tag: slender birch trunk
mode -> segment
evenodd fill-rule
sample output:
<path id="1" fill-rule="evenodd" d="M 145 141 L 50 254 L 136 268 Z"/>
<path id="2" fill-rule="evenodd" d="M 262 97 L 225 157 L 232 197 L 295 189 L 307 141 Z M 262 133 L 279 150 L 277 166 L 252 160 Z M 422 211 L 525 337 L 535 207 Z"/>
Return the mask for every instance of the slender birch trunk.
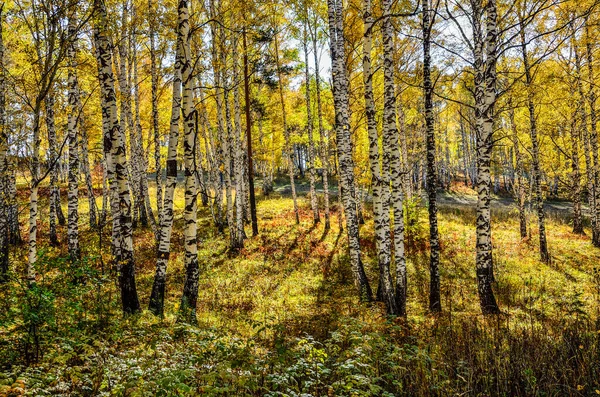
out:
<path id="1" fill-rule="evenodd" d="M 151 89 L 152 123 L 153 134 L 154 154 L 156 191 L 157 211 L 157 224 L 159 228 L 162 227 L 163 221 L 162 217 L 163 213 L 163 183 L 162 170 L 160 133 L 159 124 L 158 101 L 158 75 L 156 55 L 156 6 L 153 7 L 152 0 L 148 0 L 149 20 L 150 57 Z M 157 233 L 157 243 L 159 243 L 160 233 Z"/>
<path id="2" fill-rule="evenodd" d="M 108 135 L 105 139 L 105 149 L 111 149 L 106 161 L 113 163 L 108 165 L 108 169 L 114 169 L 114 179 L 109 181 L 116 186 L 119 201 L 118 220 L 112 223 L 118 225 L 119 233 L 116 237 L 120 240 L 116 260 L 119 272 L 119 282 L 123 313 L 128 314 L 139 312 L 140 308 L 135 281 L 135 269 L 132 232 L 131 206 L 127 176 L 127 162 L 125 148 L 125 136 L 120 127 L 117 115 L 117 107 L 112 66 L 112 56 L 108 39 L 106 35 L 107 29 L 107 18 L 105 6 L 100 0 L 95 0 L 94 5 L 97 11 L 94 35 L 97 47 L 97 58 L 99 74 L 99 80 L 101 91 L 102 113 L 106 121 Z M 117 214 L 113 213 L 113 218 Z"/>
<path id="3" fill-rule="evenodd" d="M 523 176 L 523 161 L 520 149 L 520 143 L 518 137 L 518 133 L 513 107 L 509 111 L 509 118 L 512 130 L 512 137 L 511 135 L 516 164 L 515 168 L 516 178 L 516 185 L 513 190 L 515 191 L 519 214 L 520 236 L 522 240 L 527 237 L 527 223 L 525 207 L 526 193 L 525 179 Z"/>
<path id="4" fill-rule="evenodd" d="M 240 80 L 237 38 L 233 39 L 233 75 L 236 86 L 233 92 L 235 128 L 233 131 L 233 146 L 232 151 L 234 167 L 235 193 L 235 202 L 236 208 L 235 225 L 236 231 L 235 233 L 234 250 L 238 251 L 244 247 L 244 240 L 245 236 L 244 223 L 245 190 L 244 183 L 244 164 L 241 140 L 242 136 L 240 95 L 241 97 Z"/>
<path id="5" fill-rule="evenodd" d="M 164 198 L 161 217 L 162 221 L 160 228 L 156 268 L 149 305 L 149 310 L 156 315 L 162 317 L 164 313 L 164 300 L 166 281 L 166 272 L 170 254 L 170 249 L 173 220 L 173 201 L 177 180 L 178 169 L 177 164 L 177 152 L 179 136 L 179 125 L 181 114 L 182 70 L 184 63 L 183 31 L 182 24 L 188 14 L 186 1 L 178 1 L 178 15 L 176 53 L 174 69 L 172 102 L 168 150 L 166 164 L 166 178 Z M 187 22 L 185 26 L 189 29 Z"/>
<path id="6" fill-rule="evenodd" d="M 315 76 L 315 90 L 317 105 L 317 114 L 319 133 L 319 142 L 322 167 L 324 199 L 325 230 L 329 230 L 330 226 L 329 181 L 328 182 L 329 166 L 329 149 L 327 133 L 323 125 L 323 116 L 321 90 L 319 58 L 317 50 L 317 39 L 316 24 L 314 30 L 311 30 L 313 52 L 314 56 Z"/>
<path id="7" fill-rule="evenodd" d="M 307 130 L 309 147 L 308 160 L 310 183 L 310 197 L 311 207 L 313 214 L 313 224 L 317 225 L 320 221 L 320 218 L 317 197 L 315 189 L 316 174 L 315 163 L 315 149 L 313 137 L 313 121 L 311 109 L 310 84 L 309 64 L 308 55 L 308 40 L 306 23 L 305 22 L 303 38 L 303 47 L 305 58 L 305 92 L 307 112 Z M 314 55 L 316 58 L 316 53 Z"/>
<path id="8" fill-rule="evenodd" d="M 80 258 L 79 235 L 78 223 L 79 219 L 78 207 L 79 163 L 78 126 L 78 120 L 80 109 L 80 96 L 78 80 L 76 69 L 77 62 L 76 61 L 76 32 L 74 16 L 69 19 L 68 29 L 70 40 L 67 51 L 67 58 L 69 63 L 68 80 L 69 91 L 68 96 L 68 164 L 68 248 L 69 254 L 72 260 L 77 260 Z"/>
<path id="9" fill-rule="evenodd" d="M 285 150 L 288 161 L 288 170 L 289 176 L 296 224 L 300 224 L 294 177 L 294 163 L 293 159 L 294 155 L 294 151 L 290 141 L 290 131 L 288 130 L 286 109 L 283 91 L 283 85 L 280 61 L 279 56 L 279 47 L 277 34 L 274 38 L 275 50 L 275 56 L 277 68 L 277 73 L 279 82 L 278 86 L 282 111 L 282 119 L 285 141 Z"/>
<path id="10" fill-rule="evenodd" d="M 4 26 L 3 15 L 4 4 L 0 8 L 0 283 L 7 281 L 9 269 L 9 246 L 10 236 L 9 217 L 10 209 L 9 184 L 8 149 L 8 130 L 6 127 L 6 88 L 5 75 L 3 30 Z"/>
<path id="11" fill-rule="evenodd" d="M 390 205 L 393 211 L 393 239 L 396 269 L 396 288 L 395 295 L 398 315 L 406 316 L 406 295 L 407 281 L 404 239 L 403 195 L 402 186 L 402 167 L 400 158 L 398 130 L 396 116 L 396 100 L 394 78 L 393 53 L 394 49 L 393 38 L 393 26 L 390 18 L 384 18 L 382 25 L 384 68 L 384 94 L 383 129 L 383 144 L 384 162 L 389 170 L 389 184 L 386 188 L 391 190 Z M 382 11 L 385 16 L 391 13 L 391 0 L 382 0 Z"/>
<path id="12" fill-rule="evenodd" d="M 585 234 L 584 230 L 581 203 L 581 173 L 579 163 L 579 141 L 581 132 L 587 136 L 587 123 L 585 111 L 585 98 L 580 95 L 577 111 L 577 118 L 581 131 L 574 126 L 571 130 L 571 158 L 572 176 L 573 218 L 573 234 Z M 579 85 L 580 79 L 580 58 L 574 36 L 572 36 L 572 44 L 574 51 L 576 70 L 577 75 L 575 83 Z M 583 94 L 582 89 L 580 89 L 580 94 Z"/>
<path id="13" fill-rule="evenodd" d="M 492 289 L 493 275 L 493 265 L 491 231 L 491 213 L 490 209 L 491 193 L 490 188 L 491 184 L 490 169 L 493 140 L 494 106 L 496 101 L 496 78 L 497 40 L 497 13 L 495 0 L 488 0 L 485 9 L 486 35 L 484 44 L 483 35 L 480 24 L 482 13 L 478 3 L 474 2 L 475 6 L 473 12 L 475 48 L 475 82 L 477 153 L 477 175 L 476 188 L 478 196 L 477 211 L 476 242 L 476 265 L 479 297 L 481 309 L 484 314 L 495 314 L 500 312 Z M 487 55 L 484 63 L 484 47 Z"/>
<path id="14" fill-rule="evenodd" d="M 332 65 L 333 92 L 335 112 L 336 145 L 338 150 L 340 194 L 343 200 L 346 217 L 346 226 L 351 267 L 354 276 L 355 284 L 359 292 L 360 299 L 366 301 L 372 301 L 372 291 L 365 273 L 361 259 L 361 253 L 359 237 L 359 227 L 356 209 L 356 196 L 354 180 L 354 161 L 352 157 L 352 143 L 350 133 L 348 83 L 344 61 L 345 55 L 343 31 L 342 4 L 340 0 L 328 0 L 328 19 L 330 34 L 330 45 Z"/>
<path id="15" fill-rule="evenodd" d="M 389 204 L 389 181 L 383 179 L 381 175 L 379 140 L 377 125 L 373 86 L 373 75 L 371 62 L 373 17 L 371 11 L 371 0 L 365 0 L 363 12 L 364 27 L 363 46 L 363 75 L 365 91 L 365 108 L 369 141 L 369 161 L 372 178 L 373 204 L 375 238 L 379 268 L 379 284 L 377 292 L 377 299 L 383 301 L 386 305 L 388 314 L 397 314 L 397 309 L 393 282 L 390 271 L 391 261 L 390 221 Z"/>
<path id="16" fill-rule="evenodd" d="M 59 243 L 57 232 L 58 215 L 57 214 L 60 203 L 59 194 L 58 156 L 57 142 L 55 120 L 54 105 L 55 107 L 54 93 L 50 91 L 47 96 L 45 101 L 46 113 L 45 118 L 48 137 L 48 167 L 51 167 L 50 173 L 49 230 L 50 244 L 57 247 Z"/>
<path id="17" fill-rule="evenodd" d="M 525 72 L 525 81 L 527 88 L 527 100 L 530 125 L 530 136 L 532 144 L 532 175 L 534 184 L 533 188 L 534 194 L 535 204 L 538 220 L 540 260 L 545 263 L 550 263 L 550 257 L 547 246 L 547 241 L 545 227 L 545 215 L 543 205 L 543 198 L 541 186 L 540 156 L 539 149 L 539 144 L 537 134 L 537 124 L 533 99 L 534 94 L 532 86 L 533 80 L 527 49 L 524 30 L 524 25 L 521 19 L 521 50 Z"/>
<path id="18" fill-rule="evenodd" d="M 440 249 L 437 214 L 437 188 L 438 184 L 436 158 L 436 148 L 433 106 L 433 87 L 431 79 L 431 57 L 430 53 L 431 37 L 431 33 L 435 16 L 435 10 L 432 10 L 430 0 L 423 0 L 422 22 L 423 38 L 423 66 L 425 122 L 427 173 L 427 187 L 430 241 L 430 278 L 429 307 L 430 311 L 435 313 L 441 311 L 440 280 L 439 268 L 440 256 Z"/>
<path id="19" fill-rule="evenodd" d="M 197 250 L 197 195 L 195 149 L 196 138 L 195 112 L 193 101 L 193 71 L 191 55 L 189 13 L 187 0 L 179 0 L 178 8 L 179 12 L 179 29 L 183 42 L 183 63 L 181 71 L 183 90 L 183 104 L 184 146 L 185 181 L 185 199 L 184 220 L 185 224 L 184 235 L 185 258 L 184 262 L 186 273 L 180 309 L 180 319 L 189 323 L 195 323 L 198 292 L 199 270 Z"/>
<path id="20" fill-rule="evenodd" d="M 593 185 L 595 186 L 594 197 L 594 207 L 590 209 L 592 214 L 592 218 L 595 218 L 596 225 L 599 230 L 592 241 L 593 245 L 599 247 L 600 245 L 600 199 L 599 172 L 600 168 L 598 154 L 597 114 L 596 113 L 596 98 L 595 81 L 593 63 L 593 59 L 592 42 L 590 37 L 588 20 L 586 19 L 585 31 L 586 33 L 586 53 L 588 73 L 589 88 L 588 95 L 588 101 L 590 109 L 590 133 L 589 137 L 591 148 L 593 167 Z"/>

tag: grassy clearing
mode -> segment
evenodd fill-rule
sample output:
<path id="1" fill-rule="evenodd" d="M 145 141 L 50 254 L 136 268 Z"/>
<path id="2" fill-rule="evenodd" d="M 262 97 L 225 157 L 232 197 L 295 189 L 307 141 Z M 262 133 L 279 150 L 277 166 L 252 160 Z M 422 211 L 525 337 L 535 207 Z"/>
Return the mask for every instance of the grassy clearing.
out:
<path id="1" fill-rule="evenodd" d="M 493 210 L 496 290 L 503 315 L 489 319 L 479 315 L 474 268 L 475 208 L 471 205 L 442 204 L 440 213 L 443 314 L 434 318 L 427 313 L 428 279 L 427 210 L 418 203 L 407 205 L 407 244 L 409 275 L 409 315 L 406 321 L 386 317 L 382 304 L 358 305 L 346 254 L 346 236 L 337 227 L 338 208 L 333 208 L 330 232 L 324 233 L 322 224 L 314 228 L 307 199 L 301 198 L 301 224 L 295 226 L 291 201 L 282 185 L 270 198 L 258 197 L 259 237 L 247 239 L 245 248 L 236 258 L 228 255 L 226 237 L 216 234 L 207 207 L 199 210 L 199 261 L 202 266 L 197 327 L 175 322 L 184 277 L 182 221 L 183 193 L 178 187 L 175 204 L 176 216 L 168 274 L 166 316 L 162 321 L 146 312 L 128 319 L 121 318 L 114 272 L 109 265 L 108 229 L 102 235 L 87 228 L 87 201 L 81 200 L 82 250 L 87 259 L 76 267 L 66 261 L 66 243 L 57 248 L 43 247 L 39 266 L 40 290 L 28 293 L 18 277 L 0 289 L 0 395 L 104 395 L 108 396 L 245 395 L 296 396 L 320 395 L 359 396 L 422 395 L 600 395 L 600 354 L 598 316 L 600 293 L 598 270 L 600 250 L 592 247 L 589 238 L 572 235 L 566 214 L 558 212 L 549 219 L 548 236 L 553 266 L 542 265 L 537 258 L 535 229 L 527 240 L 519 241 L 517 214 L 508 206 L 498 206 Z M 154 242 L 150 229 L 135 230 L 138 291 L 143 305 L 147 305 L 154 271 Z M 367 210 L 361 232 L 366 270 L 375 289 L 378 270 L 374 255 L 372 218 Z M 26 246 L 14 253 L 17 274 L 23 274 Z M 47 215 L 42 212 L 40 230 L 42 245 L 47 242 Z M 40 326 L 37 336 L 27 331 L 34 312 Z M 47 211 L 47 202 L 41 201 L 42 211 Z"/>

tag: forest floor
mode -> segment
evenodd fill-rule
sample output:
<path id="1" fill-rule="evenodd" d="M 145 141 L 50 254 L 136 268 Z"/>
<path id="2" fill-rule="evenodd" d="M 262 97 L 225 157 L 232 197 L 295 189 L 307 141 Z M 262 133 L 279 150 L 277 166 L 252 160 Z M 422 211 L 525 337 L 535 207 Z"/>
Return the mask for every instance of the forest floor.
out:
<path id="1" fill-rule="evenodd" d="M 26 243 L 14 250 L 15 276 L 0 288 L 0 395 L 145 396 L 242 395 L 295 396 L 564 395 L 583 396 L 600 395 L 600 249 L 592 247 L 589 237 L 572 235 L 567 203 L 551 203 L 547 229 L 552 265 L 538 261 L 536 221 L 529 213 L 530 237 L 520 240 L 517 212 L 509 199 L 498 198 L 492 208 L 496 296 L 503 314 L 487 318 L 480 314 L 475 277 L 475 195 L 464 188 L 440 195 L 440 215 L 442 314 L 435 316 L 428 314 L 428 233 L 427 210 L 422 201 L 406 204 L 406 237 L 408 272 L 408 318 L 389 318 L 380 303 L 360 304 L 357 299 L 346 252 L 346 236 L 339 230 L 337 200 L 332 200 L 331 229 L 325 232 L 323 222 L 314 227 L 306 193 L 307 181 L 300 182 L 300 225 L 294 225 L 293 207 L 285 182 L 278 183 L 271 197 L 258 196 L 259 235 L 246 240 L 244 249 L 234 257 L 228 251 L 227 236 L 217 234 L 207 207 L 198 209 L 200 282 L 196 325 L 177 323 L 177 312 L 185 273 L 183 267 L 183 190 L 177 189 L 171 259 L 169 263 L 165 319 L 157 319 L 147 311 L 125 319 L 121 316 L 114 271 L 109 264 L 109 233 L 88 229 L 87 202 L 82 196 L 80 220 L 83 261 L 74 265 L 66 259 L 66 227 L 60 227 L 61 246 L 48 247 L 48 199 L 41 199 L 39 281 L 35 291 L 27 291 L 22 280 L 27 252 Z M 150 228 L 139 228 L 134 231 L 137 286 L 142 306 L 146 309 L 154 273 L 156 249 Z M 368 209 L 360 232 L 364 266 L 375 290 L 378 272 L 373 239 L 373 221 Z M 66 194 L 61 194 L 66 211 Z"/>

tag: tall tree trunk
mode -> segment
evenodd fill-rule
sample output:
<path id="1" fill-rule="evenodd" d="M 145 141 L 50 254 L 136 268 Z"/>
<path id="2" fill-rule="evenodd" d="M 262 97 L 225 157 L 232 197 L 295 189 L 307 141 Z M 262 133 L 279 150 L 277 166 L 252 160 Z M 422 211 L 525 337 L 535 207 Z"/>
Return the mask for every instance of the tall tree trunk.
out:
<path id="1" fill-rule="evenodd" d="M 89 212 L 88 211 L 90 228 L 96 228 L 98 224 L 98 209 L 93 188 L 93 181 L 90 168 L 89 155 L 89 142 L 87 130 L 83 120 L 83 105 L 81 99 L 81 91 L 79 91 L 77 108 L 78 114 L 78 126 L 81 137 L 79 142 L 80 146 L 80 156 L 81 170 L 84 175 L 88 200 Z"/>
<path id="2" fill-rule="evenodd" d="M 0 283 L 7 281 L 9 269 L 9 244 L 10 236 L 9 219 L 10 207 L 9 187 L 8 146 L 8 130 L 6 127 L 6 88 L 4 63 L 3 18 L 3 11 L 4 5 L 0 5 L 0 10 Z"/>
<path id="3" fill-rule="evenodd" d="M 140 311 L 140 306 L 135 281 L 135 269 L 132 232 L 131 205 L 127 177 L 127 162 L 125 148 L 125 136 L 120 127 L 117 115 L 117 107 L 112 66 L 112 56 L 108 39 L 106 35 L 107 29 L 107 17 L 104 3 L 99 0 L 95 0 L 94 5 L 97 12 L 97 17 L 94 35 L 97 47 L 97 59 L 101 92 L 102 115 L 105 119 L 109 137 L 105 137 L 105 150 L 110 148 L 110 154 L 107 159 L 112 165 L 108 165 L 108 169 L 114 169 L 114 179 L 109 181 L 117 188 L 119 202 L 118 223 L 119 235 L 115 236 L 120 239 L 117 261 L 119 273 L 119 284 L 121 295 L 122 309 L 125 314 L 131 314 Z M 113 218 L 117 214 L 113 213 Z"/>
<path id="4" fill-rule="evenodd" d="M 195 113 L 193 99 L 193 70 L 191 58 L 189 14 L 187 0 L 180 0 L 178 5 L 179 21 L 178 26 L 183 42 L 183 63 L 181 72 L 183 88 L 184 159 L 185 169 L 185 201 L 184 218 L 185 224 L 184 237 L 185 257 L 184 261 L 186 272 L 180 310 L 181 319 L 189 323 L 195 323 L 198 292 L 199 272 L 197 249 L 197 197 L 196 174 L 195 147 L 196 138 Z"/>
<path id="5" fill-rule="evenodd" d="M 441 311 L 440 283 L 439 264 L 440 248 L 438 227 L 437 210 L 437 185 L 436 148 L 434 124 L 433 104 L 432 100 L 433 94 L 433 87 L 431 79 L 431 57 L 430 53 L 431 37 L 431 33 L 435 15 L 435 10 L 431 9 L 430 0 L 424 0 L 422 14 L 423 44 L 423 65 L 425 121 L 427 172 L 427 187 L 430 241 L 430 277 L 429 308 L 433 313 Z"/>
<path id="6" fill-rule="evenodd" d="M 79 235 L 78 223 L 79 219 L 78 206 L 79 163 L 78 128 L 79 106 L 80 102 L 79 98 L 80 94 L 78 80 L 76 72 L 76 32 L 74 16 L 69 19 L 68 29 L 70 40 L 67 52 L 67 57 L 69 62 L 68 83 L 69 88 L 68 97 L 69 108 L 68 113 L 68 212 L 68 248 L 69 254 L 72 260 L 77 260 L 80 258 Z"/>
<path id="7" fill-rule="evenodd" d="M 157 16 L 156 7 L 152 5 L 152 0 L 148 0 L 149 19 L 150 57 L 151 87 L 152 127 L 153 131 L 154 156 L 155 170 L 156 193 L 157 209 L 157 223 L 159 228 L 162 227 L 163 221 L 162 217 L 163 213 L 163 182 L 161 160 L 161 150 L 158 105 L 158 76 L 156 54 L 156 20 Z M 159 243 L 160 231 L 157 235 L 157 243 Z"/>
<path id="8" fill-rule="evenodd" d="M 46 125 L 48 137 L 48 167 L 51 167 L 50 176 L 49 224 L 49 230 L 50 244 L 54 246 L 58 246 L 59 242 L 57 234 L 58 210 L 60 204 L 58 180 L 58 155 L 54 108 L 55 101 L 53 92 L 49 92 L 46 98 Z"/>
<path id="9" fill-rule="evenodd" d="M 393 26 L 390 18 L 384 18 L 382 26 L 384 66 L 384 94 L 383 129 L 383 142 L 384 164 L 389 168 L 389 184 L 386 189 L 391 189 L 391 205 L 393 212 L 393 239 L 396 269 L 396 289 L 395 293 L 398 315 L 406 316 L 406 298 L 407 280 L 404 239 L 403 193 L 402 188 L 402 168 L 399 147 L 399 141 L 396 114 L 396 101 L 394 77 L 393 54 L 394 49 L 393 36 Z M 384 15 L 391 14 L 391 0 L 382 0 L 382 11 Z"/>
<path id="10" fill-rule="evenodd" d="M 592 216 L 595 221 L 598 230 L 591 242 L 595 246 L 600 247 L 600 187 L 598 184 L 600 176 L 599 173 L 598 145 L 597 122 L 597 117 L 595 105 L 596 101 L 595 81 L 593 63 L 592 42 L 589 33 L 589 26 L 587 18 L 586 21 L 585 29 L 586 35 L 586 52 L 588 72 L 589 89 L 588 94 L 588 99 L 590 110 L 590 133 L 589 137 L 591 148 L 593 167 L 593 184 L 595 188 L 594 193 L 594 207 L 590 209 Z"/>
<path id="11" fill-rule="evenodd" d="M 361 300 L 372 301 L 372 291 L 362 264 L 359 234 L 359 227 L 356 209 L 356 195 L 354 181 L 354 161 L 352 157 L 352 143 L 350 134 L 348 80 L 346 74 L 342 11 L 342 2 L 338 0 L 328 0 L 328 19 L 330 34 L 330 45 L 332 65 L 333 94 L 335 113 L 336 140 L 339 163 L 339 188 L 346 216 L 346 227 L 351 267 L 356 285 Z"/>
<path id="12" fill-rule="evenodd" d="M 367 121 L 369 144 L 369 161 L 372 178 L 373 204 L 375 238 L 379 268 L 379 281 L 377 293 L 377 299 L 383 301 L 386 305 L 388 314 L 397 314 L 398 310 L 395 297 L 393 282 L 390 271 L 391 258 L 390 224 L 389 201 L 389 181 L 382 178 L 380 163 L 379 137 L 377 126 L 376 113 L 372 81 L 373 77 L 371 60 L 373 17 L 371 11 L 371 0 L 365 0 L 363 12 L 364 27 L 363 48 L 363 75 L 365 90 L 365 110 Z"/>
<path id="13" fill-rule="evenodd" d="M 572 177 L 573 189 L 572 187 L 573 201 L 573 233 L 582 235 L 585 234 L 584 230 L 581 203 L 581 173 L 579 165 L 579 144 L 580 134 L 587 135 L 587 123 L 585 111 L 585 99 L 583 96 L 583 89 L 579 87 L 580 96 L 577 111 L 577 118 L 581 131 L 576 126 L 575 122 L 571 129 L 571 155 Z M 572 36 L 572 43 L 574 51 L 576 70 L 577 75 L 575 83 L 580 87 L 580 72 L 581 68 L 580 63 L 580 58 L 574 36 Z"/>
<path id="14" fill-rule="evenodd" d="M 317 105 L 317 114 L 319 131 L 320 149 L 322 167 L 324 199 L 325 230 L 330 230 L 330 225 L 329 182 L 328 180 L 329 166 L 329 155 L 328 134 L 323 125 L 323 116 L 321 92 L 320 74 L 319 65 L 319 59 L 317 49 L 317 27 L 315 22 L 314 30 L 311 30 L 312 42 L 314 56 L 315 74 L 316 97 Z"/>
<path id="15" fill-rule="evenodd" d="M 545 228 L 545 215 L 543 207 L 543 198 L 541 186 L 541 176 L 539 155 L 539 145 L 537 135 L 537 124 L 535 114 L 535 109 L 533 99 L 534 92 L 532 86 L 533 81 L 524 32 L 524 24 L 521 19 L 521 49 L 524 65 L 527 89 L 528 91 L 527 100 L 530 125 L 530 136 L 532 143 L 532 175 L 534 184 L 533 189 L 534 191 L 535 205 L 538 218 L 539 242 L 540 260 L 545 263 L 549 263 L 550 257 L 548 252 Z"/>
<path id="16" fill-rule="evenodd" d="M 308 53 L 308 39 L 306 21 L 305 23 L 303 37 L 303 47 L 305 59 L 305 93 L 307 112 L 307 130 L 309 147 L 308 160 L 310 183 L 310 201 L 313 214 L 313 224 L 317 225 L 320 221 L 320 218 L 317 197 L 315 187 L 316 176 L 315 161 L 315 149 L 313 137 L 313 121 L 311 109 L 310 84 L 309 64 Z M 316 53 L 314 55 L 316 58 Z"/>
<path id="17" fill-rule="evenodd" d="M 164 198 L 162 210 L 158 247 L 156 268 L 149 305 L 149 310 L 156 315 L 162 317 L 164 313 L 164 300 L 166 281 L 166 272 L 170 254 L 170 248 L 173 220 L 173 201 L 177 180 L 178 169 L 177 164 L 177 152 L 179 136 L 179 125 L 181 114 L 182 70 L 184 61 L 183 34 L 182 28 L 183 20 L 188 14 L 186 1 L 179 1 L 178 6 L 178 15 L 176 51 L 174 70 L 172 102 L 168 148 L 166 164 L 166 178 Z"/>
<path id="18" fill-rule="evenodd" d="M 250 211 L 253 235 L 254 236 L 258 236 L 258 229 L 254 181 L 253 151 L 252 146 L 252 128 L 250 106 L 250 96 L 249 79 L 250 81 L 248 62 L 248 55 L 246 35 L 246 30 L 244 27 L 243 34 L 244 72 L 245 111 L 246 119 L 247 156 L 248 187 Z"/>
<path id="19" fill-rule="evenodd" d="M 237 37 L 233 41 L 233 74 L 236 85 L 233 93 L 234 97 L 234 108 L 235 130 L 233 131 L 233 146 L 232 150 L 234 166 L 236 216 L 235 225 L 236 231 L 234 249 L 238 251 L 243 248 L 245 235 L 244 224 L 244 204 L 245 200 L 244 187 L 244 165 L 241 141 L 242 135 L 240 97 L 240 86 L 237 82 L 239 81 L 239 67 Z"/>
<path id="20" fill-rule="evenodd" d="M 476 8 L 473 13 L 475 46 L 475 83 L 477 150 L 477 175 L 476 190 L 478 195 L 476 237 L 476 268 L 480 306 L 484 314 L 495 314 L 500 312 L 492 289 L 493 275 L 493 265 L 491 231 L 491 213 L 490 209 L 491 191 L 490 167 L 493 144 L 494 107 L 496 99 L 497 19 L 496 0 L 488 0 L 485 8 L 486 18 L 486 36 L 484 45 L 481 27 L 481 19 L 482 13 L 478 2 L 474 2 Z M 483 58 L 484 47 L 486 51 L 485 63 Z"/>
<path id="21" fill-rule="evenodd" d="M 525 179 L 523 176 L 524 169 L 523 168 L 523 161 L 521 153 L 517 127 L 514 116 L 514 109 L 511 107 L 509 111 L 509 118 L 512 130 L 512 138 L 516 164 L 515 171 L 516 169 L 516 185 L 514 189 L 516 197 L 519 214 L 520 234 L 521 239 L 527 238 L 527 223 L 525 207 L 526 193 Z M 512 107 L 512 102 L 508 104 Z"/>
<path id="22" fill-rule="evenodd" d="M 226 129 L 226 139 L 224 140 L 225 162 L 225 184 L 226 206 L 227 215 L 226 216 L 229 233 L 230 251 L 236 251 L 237 241 L 237 230 L 235 222 L 233 195 L 232 191 L 235 180 L 234 169 L 234 161 L 235 155 L 234 140 L 233 136 L 234 134 L 232 121 L 231 108 L 229 97 L 231 87 L 229 81 L 226 82 L 227 86 L 224 90 L 224 98 Z"/>

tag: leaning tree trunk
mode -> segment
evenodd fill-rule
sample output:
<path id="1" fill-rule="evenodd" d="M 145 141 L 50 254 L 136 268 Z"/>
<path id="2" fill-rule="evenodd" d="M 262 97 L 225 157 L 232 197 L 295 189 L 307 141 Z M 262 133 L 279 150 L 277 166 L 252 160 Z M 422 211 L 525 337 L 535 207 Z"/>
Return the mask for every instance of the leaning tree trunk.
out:
<path id="1" fill-rule="evenodd" d="M 346 216 L 346 227 L 351 266 L 356 287 L 358 288 L 360 299 L 366 301 L 372 301 L 372 291 L 362 264 L 359 234 L 354 177 L 354 161 L 352 155 L 352 145 L 349 121 L 349 101 L 347 72 L 344 64 L 345 58 L 342 12 L 342 2 L 338 0 L 328 0 L 328 19 L 330 35 L 330 47 L 332 64 L 333 96 L 334 100 L 336 139 L 339 163 L 339 183 L 340 191 Z"/>
<path id="2" fill-rule="evenodd" d="M 97 47 L 97 59 L 101 92 L 101 101 L 103 118 L 106 118 L 109 139 L 105 139 L 105 143 L 110 150 L 107 162 L 113 163 L 108 165 L 108 169 L 114 169 L 114 179 L 109 181 L 116 186 L 119 201 L 118 224 L 120 240 L 117 261 L 119 273 L 119 285 L 123 312 L 127 314 L 135 313 L 141 311 L 135 281 L 135 269 L 132 232 L 131 205 L 127 177 L 127 167 L 125 141 L 124 133 L 121 129 L 117 115 L 117 107 L 113 73 L 112 68 L 112 56 L 108 39 L 106 35 L 107 31 L 107 17 L 104 5 L 100 0 L 95 0 L 94 5 L 97 12 L 95 31 L 95 39 Z"/>
<path id="3" fill-rule="evenodd" d="M 179 125 L 181 113 L 182 69 L 184 58 L 182 22 L 187 13 L 187 5 L 183 1 L 178 3 L 178 22 L 173 84 L 173 89 L 169 139 L 166 166 L 166 180 L 164 198 L 159 236 L 156 268 L 149 305 L 149 310 L 156 315 L 162 317 L 164 313 L 164 300 L 166 281 L 166 272 L 170 254 L 170 248 L 173 220 L 173 201 L 177 180 L 177 151 L 179 136 Z"/>
<path id="4" fill-rule="evenodd" d="M 491 156 L 493 148 L 493 135 L 494 107 L 496 100 L 496 93 L 497 21 L 496 0 L 489 0 L 486 6 L 486 36 L 484 45 L 481 27 L 481 10 L 477 8 L 473 15 L 475 43 L 474 47 L 475 59 L 475 83 L 477 150 L 477 176 L 476 189 L 478 196 L 476 234 L 476 268 L 480 306 L 484 314 L 495 314 L 500 312 L 492 289 L 493 275 L 493 265 L 491 231 L 491 213 L 490 208 L 491 194 L 490 187 L 491 181 L 490 172 Z M 486 50 L 486 61 L 483 60 L 484 46 Z"/>
<path id="5" fill-rule="evenodd" d="M 364 19 L 363 58 L 363 75 L 365 91 L 365 109 L 369 141 L 369 162 L 372 178 L 373 209 L 376 247 L 379 267 L 379 284 L 377 292 L 377 299 L 385 303 L 388 314 L 394 315 L 398 312 L 396 304 L 393 282 L 390 271 L 391 258 L 390 224 L 389 201 L 389 181 L 383 179 L 381 173 L 380 159 L 376 113 L 372 80 L 373 76 L 371 65 L 372 31 L 374 19 L 371 13 L 371 0 L 365 0 L 363 13 Z"/>
<path id="6" fill-rule="evenodd" d="M 437 214 L 437 185 L 436 148 L 434 124 L 433 104 L 432 100 L 433 94 L 433 88 L 431 78 L 431 58 L 430 51 L 432 26 L 433 26 L 434 11 L 430 9 L 430 0 L 424 0 L 422 14 L 423 44 L 424 105 L 425 115 L 426 153 L 427 167 L 427 187 L 429 222 L 430 246 L 430 277 L 429 308 L 431 312 L 441 312 L 439 261 L 440 263 L 440 249 Z"/>
<path id="7" fill-rule="evenodd" d="M 80 258 L 79 235 L 78 223 L 79 219 L 78 206 L 79 163 L 78 128 L 79 106 L 80 102 L 79 97 L 80 94 L 78 80 L 76 72 L 76 38 L 75 23 L 74 16 L 69 19 L 69 24 L 68 28 L 70 40 L 67 52 L 67 57 L 69 62 L 68 81 L 69 90 L 68 95 L 68 154 L 68 228 L 67 232 L 68 240 L 68 248 L 69 254 L 72 260 L 77 260 Z"/>

